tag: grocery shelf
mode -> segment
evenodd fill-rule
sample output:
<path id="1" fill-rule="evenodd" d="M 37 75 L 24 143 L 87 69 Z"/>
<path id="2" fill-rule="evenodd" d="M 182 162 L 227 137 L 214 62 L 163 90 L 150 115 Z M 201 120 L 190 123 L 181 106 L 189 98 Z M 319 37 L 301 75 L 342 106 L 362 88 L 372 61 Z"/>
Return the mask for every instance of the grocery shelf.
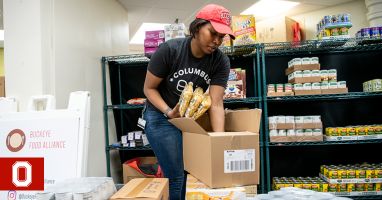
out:
<path id="1" fill-rule="evenodd" d="M 252 44 L 250 45 L 235 46 L 231 47 L 220 47 L 220 50 L 225 54 L 229 56 L 236 56 L 251 55 L 256 54 L 257 50 L 260 45 L 261 44 Z"/>
<path id="2" fill-rule="evenodd" d="M 261 99 L 260 97 L 248 97 L 250 98 L 234 99 L 224 99 L 224 103 L 227 104 L 245 103 L 258 103 L 262 100 Z M 125 109 L 142 109 L 144 106 L 144 104 L 122 104 L 118 105 L 107 105 L 106 108 L 109 109 L 114 109 L 118 110 Z"/>
<path id="3" fill-rule="evenodd" d="M 102 57 L 102 62 L 115 62 L 119 64 L 148 64 L 149 60 L 145 55 L 141 54 L 132 54 L 130 55 L 110 56 L 106 57 Z"/>
<path id="4" fill-rule="evenodd" d="M 107 152 L 108 151 L 113 150 L 130 150 L 128 151 L 133 150 L 152 150 L 150 145 L 141 147 L 126 147 L 118 146 L 110 145 L 106 147 Z"/>
<path id="5" fill-rule="evenodd" d="M 332 145 L 351 144 L 378 144 L 382 143 L 382 140 L 359 140 L 355 141 L 329 141 L 305 142 L 269 142 L 267 146 L 271 147 L 290 146 L 303 146 L 322 145 Z"/>
<path id="6" fill-rule="evenodd" d="M 119 105 L 108 105 L 106 106 L 108 110 L 109 109 L 117 109 L 115 110 L 122 109 L 140 109 L 144 107 L 144 104 L 121 104 Z"/>
<path id="7" fill-rule="evenodd" d="M 310 40 L 298 42 L 289 42 L 267 43 L 263 44 L 264 51 L 266 56 L 274 56 L 287 55 L 304 54 L 326 52 L 344 52 L 365 51 L 382 50 L 382 44 L 381 46 L 382 38 L 350 38 L 348 39 L 344 39 L 322 40 Z"/>
<path id="8" fill-rule="evenodd" d="M 348 92 L 350 93 L 342 94 L 332 94 L 316 95 L 312 95 L 292 96 L 270 97 L 266 98 L 268 102 L 274 102 L 293 101 L 307 101 L 328 100 L 343 100 L 356 99 L 369 98 L 373 98 L 382 97 L 382 92 L 375 92 L 371 93 L 365 92 Z"/>

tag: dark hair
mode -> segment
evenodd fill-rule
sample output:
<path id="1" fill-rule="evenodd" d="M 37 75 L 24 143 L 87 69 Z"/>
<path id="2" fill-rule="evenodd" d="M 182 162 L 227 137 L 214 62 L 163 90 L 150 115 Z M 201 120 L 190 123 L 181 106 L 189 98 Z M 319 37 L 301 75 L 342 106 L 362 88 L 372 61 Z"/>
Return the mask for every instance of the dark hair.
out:
<path id="1" fill-rule="evenodd" d="M 198 33 L 200 29 L 200 28 L 209 23 L 211 23 L 207 20 L 197 18 L 191 22 L 189 28 L 190 36 L 194 38 L 195 38 L 196 33 Z"/>

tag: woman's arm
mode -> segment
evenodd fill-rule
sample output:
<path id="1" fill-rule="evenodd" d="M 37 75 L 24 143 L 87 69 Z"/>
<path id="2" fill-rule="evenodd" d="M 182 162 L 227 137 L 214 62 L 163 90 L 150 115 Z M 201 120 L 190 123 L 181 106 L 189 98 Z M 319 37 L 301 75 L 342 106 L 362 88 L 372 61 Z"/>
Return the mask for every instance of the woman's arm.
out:
<path id="1" fill-rule="evenodd" d="M 157 89 L 163 78 L 160 78 L 154 75 L 149 71 L 147 71 L 147 72 L 144 84 L 144 93 L 148 100 L 158 109 L 163 113 L 165 113 L 168 117 L 169 118 L 173 118 L 178 117 L 180 116 L 178 108 L 180 106 L 176 105 L 175 108 L 171 109 L 163 99 L 159 93 L 158 89 Z"/>
<path id="2" fill-rule="evenodd" d="M 225 122 L 225 117 L 224 110 L 223 99 L 225 88 L 221 86 L 217 85 L 211 85 L 209 89 L 209 93 L 211 97 L 211 106 L 209 110 L 210 120 L 211 126 L 213 131 L 216 132 L 224 132 Z"/>

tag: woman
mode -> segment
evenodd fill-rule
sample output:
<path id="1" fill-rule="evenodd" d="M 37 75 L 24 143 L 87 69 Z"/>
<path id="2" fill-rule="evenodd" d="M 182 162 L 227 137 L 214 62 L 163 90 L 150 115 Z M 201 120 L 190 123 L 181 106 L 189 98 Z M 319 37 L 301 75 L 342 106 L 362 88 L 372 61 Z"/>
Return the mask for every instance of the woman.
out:
<path id="1" fill-rule="evenodd" d="M 178 39 L 174 39 L 160 45 L 158 49 L 152 56 L 150 60 L 144 85 L 144 93 L 148 100 L 145 107 L 144 114 L 144 118 L 146 121 L 145 131 L 152 148 L 164 173 L 165 177 L 169 178 L 170 196 L 171 200 L 185 199 L 185 191 L 186 177 L 184 173 L 182 143 L 182 138 L 181 131 L 167 121 L 169 119 L 179 117 L 179 107 L 177 103 L 180 95 L 183 89 L 188 82 L 193 82 L 193 87 L 201 87 L 206 91 L 208 87 L 212 102 L 209 112 L 210 117 L 210 121 L 213 131 L 224 131 L 224 118 L 223 97 L 228 78 L 230 67 L 229 59 L 218 48 L 221 44 L 225 35 L 228 34 L 234 38 L 230 25 L 231 21 L 231 16 L 228 10 L 218 5 L 210 4 L 201 9 L 196 16 L 196 18 L 190 25 L 190 37 Z"/>

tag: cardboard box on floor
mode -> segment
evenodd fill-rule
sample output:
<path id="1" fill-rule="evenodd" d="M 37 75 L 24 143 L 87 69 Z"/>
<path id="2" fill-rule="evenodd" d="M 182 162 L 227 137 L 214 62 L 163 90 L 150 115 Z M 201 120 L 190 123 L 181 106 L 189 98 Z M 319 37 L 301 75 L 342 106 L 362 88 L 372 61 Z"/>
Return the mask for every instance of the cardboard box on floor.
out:
<path id="1" fill-rule="evenodd" d="M 183 151 L 185 170 L 207 185 L 212 188 L 232 187 L 246 185 L 254 185 L 259 184 L 259 172 L 260 168 L 259 161 L 259 130 L 261 115 L 261 110 L 257 109 L 228 111 L 225 116 L 225 130 L 228 132 L 208 132 L 205 130 L 210 130 L 209 118 L 206 114 L 197 122 L 189 118 L 178 118 L 169 120 L 170 122 L 183 131 Z"/>
<path id="2" fill-rule="evenodd" d="M 169 184 L 168 179 L 164 178 L 137 178 L 130 181 L 109 199 L 112 200 L 165 200 L 169 199 Z"/>
<path id="3" fill-rule="evenodd" d="M 0 97 L 5 97 L 5 77 L 4 76 L 0 76 Z"/>
<path id="4" fill-rule="evenodd" d="M 129 182 L 131 180 L 137 178 L 149 178 L 143 174 L 139 172 L 135 169 L 127 165 L 127 160 L 124 164 L 123 162 L 123 180 L 125 184 Z M 139 164 L 149 165 L 152 164 L 156 164 L 157 162 L 157 161 L 156 157 L 139 157 Z"/>

